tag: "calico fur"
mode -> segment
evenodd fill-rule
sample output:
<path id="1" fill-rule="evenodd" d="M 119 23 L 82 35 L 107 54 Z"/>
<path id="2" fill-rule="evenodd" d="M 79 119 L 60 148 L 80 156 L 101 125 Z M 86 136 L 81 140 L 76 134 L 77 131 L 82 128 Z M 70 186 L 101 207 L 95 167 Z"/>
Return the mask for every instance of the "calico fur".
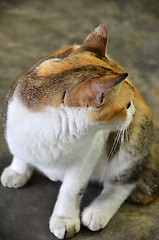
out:
<path id="1" fill-rule="evenodd" d="M 149 108 L 131 80 L 120 65 L 106 55 L 107 31 L 103 25 L 88 36 L 81 46 L 73 45 L 48 56 L 36 64 L 26 73 L 20 76 L 14 84 L 6 100 L 3 117 L 3 123 L 6 139 L 10 150 L 13 155 L 13 162 L 2 172 L 1 181 L 4 187 L 19 188 L 26 184 L 35 168 L 40 171 L 53 181 L 63 181 L 50 221 L 50 231 L 60 239 L 72 236 L 80 230 L 81 223 L 92 231 L 96 231 L 105 227 L 121 205 L 128 197 L 136 203 L 145 204 L 149 202 L 155 197 L 158 187 L 158 174 L 152 166 L 151 161 L 148 157 L 152 141 L 152 116 Z M 103 183 L 103 189 L 100 195 L 80 213 L 80 202 L 85 188 L 90 180 L 95 180 Z"/>

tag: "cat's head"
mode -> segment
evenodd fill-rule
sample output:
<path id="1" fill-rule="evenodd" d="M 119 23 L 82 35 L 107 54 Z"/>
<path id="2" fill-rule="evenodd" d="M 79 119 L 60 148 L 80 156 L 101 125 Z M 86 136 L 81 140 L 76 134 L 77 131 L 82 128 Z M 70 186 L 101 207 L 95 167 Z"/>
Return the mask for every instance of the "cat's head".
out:
<path id="1" fill-rule="evenodd" d="M 38 77 L 44 77 L 52 79 L 54 87 L 52 91 L 53 101 L 53 106 L 57 107 L 61 105 L 64 105 L 70 108 L 84 108 L 88 117 L 91 121 L 97 122 L 101 125 L 110 125 L 117 129 L 125 128 L 131 121 L 135 112 L 133 104 L 134 91 L 131 83 L 127 78 L 128 74 L 124 72 L 122 68 L 115 62 L 106 56 L 107 32 L 105 26 L 99 26 L 94 32 L 89 35 L 81 46 L 74 45 L 55 53 L 54 57 L 43 62 L 37 69 L 37 73 Z"/>

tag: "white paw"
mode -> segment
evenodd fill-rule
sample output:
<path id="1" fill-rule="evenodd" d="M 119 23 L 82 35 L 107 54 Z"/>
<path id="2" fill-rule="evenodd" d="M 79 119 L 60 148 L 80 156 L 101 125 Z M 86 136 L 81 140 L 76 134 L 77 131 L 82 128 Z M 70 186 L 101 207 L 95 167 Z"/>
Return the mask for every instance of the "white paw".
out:
<path id="1" fill-rule="evenodd" d="M 80 228 L 80 220 L 77 218 L 67 218 L 55 216 L 53 215 L 50 220 L 50 230 L 56 237 L 60 239 L 72 237 L 75 233 L 79 232 Z"/>
<path id="2" fill-rule="evenodd" d="M 5 168 L 1 176 L 1 180 L 2 184 L 4 187 L 15 188 L 19 188 L 25 185 L 28 180 L 29 177 L 26 175 L 21 175 L 19 174 L 15 171 L 9 166 L 10 167 Z"/>
<path id="3" fill-rule="evenodd" d="M 82 224 L 87 227 L 91 230 L 93 231 L 97 231 L 104 228 L 107 224 L 109 222 L 110 218 L 108 219 L 106 214 L 105 211 L 104 212 L 102 208 L 100 208 L 91 206 L 86 208 L 85 208 L 82 213 Z"/>

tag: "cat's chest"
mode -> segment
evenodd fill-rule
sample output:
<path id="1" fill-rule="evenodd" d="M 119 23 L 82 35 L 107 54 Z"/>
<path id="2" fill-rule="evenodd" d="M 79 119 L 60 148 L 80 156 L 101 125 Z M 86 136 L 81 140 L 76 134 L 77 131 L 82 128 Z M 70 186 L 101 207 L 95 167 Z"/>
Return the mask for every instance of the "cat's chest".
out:
<path id="1" fill-rule="evenodd" d="M 17 98 L 14 98 L 10 104 L 8 109 L 7 132 L 7 138 L 10 148 L 15 155 L 16 156 L 32 163 L 34 162 L 48 166 L 53 164 L 57 165 L 62 162 L 71 162 L 76 159 L 80 159 L 81 153 L 85 156 L 86 155 L 90 147 L 95 134 L 92 130 L 92 134 L 82 134 L 86 129 L 90 127 L 90 123 L 85 115 L 84 110 L 80 109 L 67 109 L 63 108 L 59 109 L 49 108 L 43 112 L 34 113 L 29 111 L 19 102 Z"/>

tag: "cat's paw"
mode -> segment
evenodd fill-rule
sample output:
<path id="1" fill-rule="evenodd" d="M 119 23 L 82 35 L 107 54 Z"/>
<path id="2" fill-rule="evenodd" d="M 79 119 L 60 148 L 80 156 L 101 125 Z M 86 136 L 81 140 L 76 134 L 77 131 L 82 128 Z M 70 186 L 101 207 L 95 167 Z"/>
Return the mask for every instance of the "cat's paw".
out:
<path id="1" fill-rule="evenodd" d="M 105 212 L 106 211 L 102 211 L 102 208 L 100 208 L 91 206 L 86 208 L 85 208 L 82 213 L 82 222 L 83 226 L 85 226 L 89 228 L 89 229 L 93 231 L 97 231 L 104 228 L 107 224 L 109 222 L 110 218 L 108 218 Z"/>
<path id="2" fill-rule="evenodd" d="M 4 187 L 15 188 L 19 188 L 25 185 L 28 180 L 29 177 L 26 175 L 21 175 L 15 171 L 9 166 L 10 167 L 5 168 L 1 176 L 1 182 Z"/>
<path id="3" fill-rule="evenodd" d="M 60 239 L 72 237 L 75 233 L 79 232 L 80 228 L 80 219 L 78 218 L 67 218 L 55 216 L 52 216 L 50 220 L 50 230 L 56 237 Z"/>

